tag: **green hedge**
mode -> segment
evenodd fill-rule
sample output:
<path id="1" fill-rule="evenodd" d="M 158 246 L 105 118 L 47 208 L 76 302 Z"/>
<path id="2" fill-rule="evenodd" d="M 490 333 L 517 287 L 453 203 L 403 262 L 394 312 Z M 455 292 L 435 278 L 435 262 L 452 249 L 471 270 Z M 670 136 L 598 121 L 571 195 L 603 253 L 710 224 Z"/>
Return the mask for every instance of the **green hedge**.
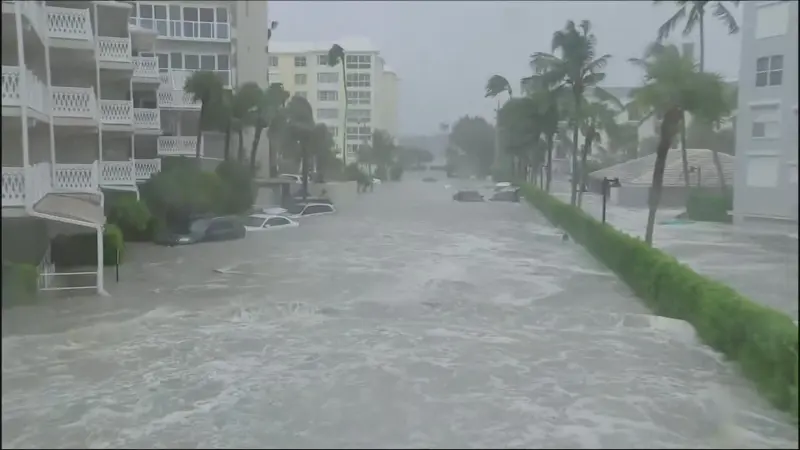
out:
<path id="1" fill-rule="evenodd" d="M 11 303 L 17 303 L 35 297 L 38 290 L 38 271 L 37 267 L 29 264 L 22 264 L 6 262 L 4 260 L 2 270 L 2 295 L 4 304 Z"/>
<path id="2" fill-rule="evenodd" d="M 728 212 L 733 209 L 733 196 L 731 188 L 722 193 L 719 189 L 714 189 L 692 188 L 689 193 L 686 204 L 688 218 L 699 221 L 706 221 L 727 223 L 731 223 L 732 219 Z"/>
<path id="3" fill-rule="evenodd" d="M 155 220 L 144 201 L 140 201 L 132 194 L 126 193 L 115 196 L 108 208 L 107 219 L 108 223 L 115 225 L 121 230 L 126 241 L 135 241 L 140 242 L 152 240 L 156 226 Z"/>
<path id="4" fill-rule="evenodd" d="M 798 328 L 788 315 L 751 301 L 725 285 L 698 274 L 675 258 L 647 245 L 641 240 L 621 232 L 606 224 L 602 224 L 584 212 L 560 201 L 531 185 L 524 185 L 522 190 L 526 199 L 556 225 L 567 231 L 573 239 L 585 246 L 593 255 L 612 270 L 658 315 L 684 320 L 692 324 L 700 337 L 704 342 L 738 363 L 746 376 L 755 382 L 759 390 L 778 408 L 790 411 L 796 419 L 798 411 Z"/>
<path id="5" fill-rule="evenodd" d="M 97 264 L 97 239 L 95 233 L 87 233 L 67 236 L 59 236 L 52 240 L 51 255 L 52 261 L 58 266 L 64 267 L 91 266 Z M 119 227 L 113 224 L 106 224 L 104 232 L 104 265 L 109 266 L 117 264 L 117 254 L 119 254 L 120 263 L 122 263 L 124 252 L 124 236 Z"/>

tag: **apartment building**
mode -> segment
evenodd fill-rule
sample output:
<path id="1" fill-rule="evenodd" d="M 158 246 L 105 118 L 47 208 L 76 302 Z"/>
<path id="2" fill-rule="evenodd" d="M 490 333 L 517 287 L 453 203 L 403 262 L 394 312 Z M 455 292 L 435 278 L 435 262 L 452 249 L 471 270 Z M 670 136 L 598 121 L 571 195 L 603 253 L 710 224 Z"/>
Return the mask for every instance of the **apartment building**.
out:
<path id="1" fill-rule="evenodd" d="M 742 41 L 739 80 L 739 90 L 736 138 L 736 173 L 734 187 L 734 222 L 743 225 L 757 224 L 759 228 L 791 226 L 796 231 L 798 216 L 798 189 L 797 185 L 798 133 L 797 105 L 798 87 L 798 3 L 779 1 L 742 2 L 743 18 L 741 25 Z"/>
<path id="2" fill-rule="evenodd" d="M 373 130 L 382 128 L 396 137 L 397 129 L 397 96 L 398 78 L 396 73 L 386 66 L 378 48 L 365 38 L 350 38 L 327 42 L 286 42 L 274 41 L 270 43 L 269 68 L 269 79 L 270 83 L 281 82 L 289 93 L 305 96 L 313 108 L 315 121 L 324 123 L 331 131 L 337 144 L 337 153 L 342 157 L 341 149 L 346 148 L 345 160 L 349 163 L 355 161 L 358 146 L 370 141 Z M 345 103 L 341 64 L 334 67 L 328 66 L 327 55 L 334 42 L 340 45 L 346 52 L 345 68 L 348 94 L 347 104 L 348 118 L 344 116 Z"/>
<path id="3" fill-rule="evenodd" d="M 95 230 L 98 237 L 98 260 L 102 261 L 102 233 L 105 223 L 103 208 L 106 194 L 112 191 L 128 191 L 138 196 L 138 185 L 160 170 L 162 156 L 195 155 L 198 107 L 182 89 L 185 78 L 194 70 L 215 70 L 227 85 L 254 80 L 266 88 L 266 8 L 266 2 L 210 1 L 200 3 L 95 1 L 2 1 L 2 105 L 3 137 L 2 203 L 4 259 L 7 247 L 29 260 L 41 261 L 40 272 L 53 271 L 48 259 L 50 237 L 59 234 Z M 95 289 L 103 293 L 102 263 L 97 265 Z M 54 277 L 45 275 L 42 282 L 45 288 Z M 13 249 L 14 242 L 35 244 Z M 201 151 L 205 157 L 208 147 L 202 138 Z"/>

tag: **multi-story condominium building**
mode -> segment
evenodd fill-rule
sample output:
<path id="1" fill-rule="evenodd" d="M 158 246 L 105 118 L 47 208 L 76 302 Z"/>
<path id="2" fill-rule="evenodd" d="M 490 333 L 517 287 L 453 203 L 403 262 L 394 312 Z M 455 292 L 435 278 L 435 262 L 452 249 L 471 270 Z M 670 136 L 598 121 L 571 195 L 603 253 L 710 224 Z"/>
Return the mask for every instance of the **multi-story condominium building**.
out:
<path id="1" fill-rule="evenodd" d="M 370 141 L 373 129 L 384 129 L 395 137 L 397 132 L 396 115 L 398 77 L 393 71 L 388 69 L 378 49 L 365 38 L 335 40 L 345 51 L 345 66 L 348 96 L 348 118 L 344 117 L 345 102 L 341 63 L 334 67 L 328 66 L 327 55 L 334 42 L 311 43 L 274 41 L 270 43 L 269 68 L 269 83 L 280 82 L 289 93 L 306 96 L 313 109 L 315 121 L 326 124 L 334 137 L 340 157 L 342 144 L 347 149 L 346 162 L 355 162 L 358 146 Z"/>
<path id="2" fill-rule="evenodd" d="M 194 70 L 213 70 L 229 85 L 253 80 L 266 88 L 266 2 L 210 1 L 200 3 L 93 1 L 2 1 L 2 100 L 3 142 L 2 198 L 4 261 L 7 244 L 35 242 L 15 253 L 30 253 L 46 267 L 50 236 L 94 228 L 98 237 L 98 260 L 102 261 L 102 231 L 105 224 L 104 193 L 114 190 L 138 193 L 137 185 L 160 169 L 160 156 L 194 155 L 199 107 L 182 89 L 185 78 Z M 102 264 L 98 264 L 96 288 L 103 291 Z M 201 139 L 201 153 L 209 149 Z"/>
<path id="3" fill-rule="evenodd" d="M 798 147 L 797 98 L 798 94 L 798 3 L 783 1 L 754 1 L 742 3 L 743 15 L 741 26 L 742 44 L 741 51 L 736 139 L 736 177 L 734 187 L 734 222 L 742 225 L 757 222 L 759 227 L 789 225 L 796 228 L 798 217 L 797 167 Z"/>

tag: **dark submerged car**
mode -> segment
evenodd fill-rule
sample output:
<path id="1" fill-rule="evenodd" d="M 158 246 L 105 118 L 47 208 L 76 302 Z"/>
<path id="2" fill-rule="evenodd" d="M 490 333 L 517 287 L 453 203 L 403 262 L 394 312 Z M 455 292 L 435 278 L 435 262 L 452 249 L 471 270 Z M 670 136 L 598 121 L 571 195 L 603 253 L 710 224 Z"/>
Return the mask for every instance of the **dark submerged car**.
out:
<path id="1" fill-rule="evenodd" d="M 436 178 L 432 177 L 426 177 L 421 180 L 424 182 L 433 183 L 438 181 Z"/>
<path id="2" fill-rule="evenodd" d="M 495 192 L 490 199 L 490 201 L 513 202 L 520 202 L 520 189 L 516 188 L 507 189 Z"/>
<path id="3" fill-rule="evenodd" d="M 158 244 L 168 246 L 187 245 L 201 242 L 233 240 L 244 238 L 246 232 L 243 222 L 237 217 L 225 217 L 217 217 L 196 219 L 191 222 L 186 233 L 178 232 L 166 230 L 155 237 L 154 242 Z"/>
<path id="4" fill-rule="evenodd" d="M 453 195 L 453 199 L 457 201 L 470 202 L 484 202 L 484 197 L 477 191 L 460 191 Z"/>

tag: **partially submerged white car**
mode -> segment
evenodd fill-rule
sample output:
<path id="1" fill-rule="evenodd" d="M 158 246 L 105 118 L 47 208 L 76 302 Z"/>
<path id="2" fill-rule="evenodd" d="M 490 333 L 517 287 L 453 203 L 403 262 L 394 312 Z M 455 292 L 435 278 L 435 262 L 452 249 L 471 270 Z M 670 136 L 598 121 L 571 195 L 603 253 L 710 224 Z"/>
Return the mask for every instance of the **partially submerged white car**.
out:
<path id="1" fill-rule="evenodd" d="M 245 230 L 248 232 L 271 230 L 298 227 L 299 223 L 285 216 L 264 214 L 251 214 L 245 221 Z"/>
<path id="2" fill-rule="evenodd" d="M 288 217 L 295 219 L 315 215 L 331 214 L 337 212 L 333 205 L 325 203 L 309 203 L 307 204 L 299 204 L 289 207 L 288 211 L 289 213 Z"/>

